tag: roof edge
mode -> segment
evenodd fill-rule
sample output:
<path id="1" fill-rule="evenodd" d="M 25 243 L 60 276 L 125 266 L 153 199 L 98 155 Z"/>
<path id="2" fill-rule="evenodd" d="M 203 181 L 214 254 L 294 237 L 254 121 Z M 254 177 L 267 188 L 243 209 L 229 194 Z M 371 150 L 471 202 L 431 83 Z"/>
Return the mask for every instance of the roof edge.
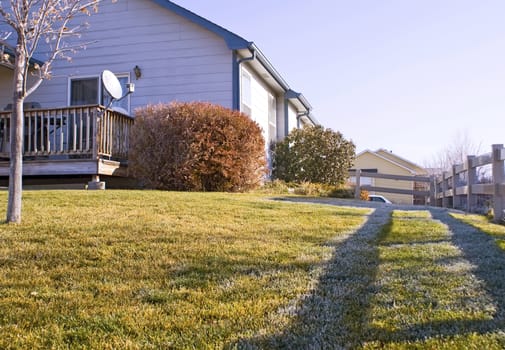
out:
<path id="1" fill-rule="evenodd" d="M 374 152 L 377 152 L 382 151 L 386 153 L 392 154 L 395 157 L 403 161 L 421 169 L 425 169 L 424 167 L 403 157 L 398 155 L 398 154 L 391 152 L 386 149 L 382 148 L 379 148 L 379 149 Z"/>
<path id="2" fill-rule="evenodd" d="M 178 15 L 183 17 L 188 20 L 210 31 L 223 38 L 227 45 L 229 49 L 233 50 L 240 49 L 248 48 L 252 43 L 222 27 L 212 22 L 205 18 L 200 16 L 193 12 L 171 1 L 167 0 L 152 0 L 157 4 L 170 10 Z"/>
<path id="3" fill-rule="evenodd" d="M 297 99 L 305 108 L 309 113 L 312 109 L 312 107 L 311 105 L 302 93 L 298 92 L 295 91 L 290 88 L 286 91 L 285 96 L 288 99 Z"/>
<path id="4" fill-rule="evenodd" d="M 256 52 L 256 56 L 258 60 L 272 76 L 287 93 L 291 89 L 289 85 L 271 63 L 254 42 L 251 42 L 248 48 L 252 52 Z"/>

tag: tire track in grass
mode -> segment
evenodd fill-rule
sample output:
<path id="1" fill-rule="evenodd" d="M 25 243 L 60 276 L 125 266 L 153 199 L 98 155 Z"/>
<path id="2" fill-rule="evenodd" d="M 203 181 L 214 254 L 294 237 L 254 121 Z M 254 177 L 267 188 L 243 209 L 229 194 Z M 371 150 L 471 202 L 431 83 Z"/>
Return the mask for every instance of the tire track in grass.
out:
<path id="1" fill-rule="evenodd" d="M 363 327 L 373 292 L 372 286 L 377 269 L 378 259 L 376 244 L 377 234 L 389 219 L 390 207 L 375 208 L 363 226 L 344 241 L 337 244 L 332 258 L 326 265 L 309 294 L 304 297 L 290 310 L 280 310 L 292 313 L 293 319 L 291 326 L 273 335 L 265 335 L 250 339 L 242 339 L 233 344 L 229 348 L 248 349 L 341 349 L 356 348 L 361 343 Z"/>
<path id="2" fill-rule="evenodd" d="M 505 254 L 497 254 L 498 249 L 475 230 L 453 219 L 445 211 L 433 210 L 429 211 L 394 212 L 391 222 L 381 235 L 379 248 L 380 264 L 376 281 L 377 293 L 371 302 L 368 340 L 364 344 L 364 348 L 390 348 L 394 349 L 429 348 L 445 349 L 470 348 L 502 349 L 505 345 L 505 336 L 503 332 L 503 302 L 505 297 L 503 281 L 505 277 L 503 273 Z M 501 271 L 500 282 L 496 283 L 496 273 Z"/>
<path id="3" fill-rule="evenodd" d="M 495 238 L 468 224 L 464 223 L 450 215 L 447 211 L 434 209 L 432 212 L 433 217 L 446 224 L 453 234 L 451 238 L 454 245 L 460 249 L 464 258 L 468 261 L 475 267 L 472 273 L 482 282 L 483 287 L 494 300 L 495 308 L 492 319 L 481 325 L 482 331 L 501 331 L 505 340 L 505 254 L 495 242 Z M 503 343 L 503 348 L 505 348 L 505 343 Z"/>

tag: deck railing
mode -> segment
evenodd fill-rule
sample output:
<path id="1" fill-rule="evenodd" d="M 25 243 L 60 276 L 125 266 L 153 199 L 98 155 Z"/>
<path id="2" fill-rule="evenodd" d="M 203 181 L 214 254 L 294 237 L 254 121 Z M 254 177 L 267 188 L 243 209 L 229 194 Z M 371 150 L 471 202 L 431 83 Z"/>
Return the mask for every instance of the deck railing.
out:
<path id="1" fill-rule="evenodd" d="M 133 118 L 115 111 L 107 110 L 102 106 L 95 105 L 47 109 L 30 109 L 24 111 L 24 137 L 23 154 L 25 159 L 58 158 L 89 158 L 94 159 L 103 158 L 115 160 L 127 160 L 129 144 L 129 133 L 133 122 Z M 0 157 L 5 159 L 9 158 L 10 148 L 10 121 L 12 111 L 0 112 Z"/>

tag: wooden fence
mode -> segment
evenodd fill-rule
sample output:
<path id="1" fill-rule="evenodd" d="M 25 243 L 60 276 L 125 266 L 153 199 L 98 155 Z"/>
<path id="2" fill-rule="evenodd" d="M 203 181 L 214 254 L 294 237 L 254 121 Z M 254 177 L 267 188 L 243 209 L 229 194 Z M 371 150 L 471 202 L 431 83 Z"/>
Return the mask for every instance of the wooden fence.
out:
<path id="1" fill-rule="evenodd" d="M 487 196 L 489 199 L 489 204 L 494 209 L 494 222 L 503 222 L 505 218 L 505 171 L 504 167 L 505 151 L 503 144 L 494 144 L 491 153 L 478 156 L 468 156 L 464 164 L 453 165 L 451 171 L 447 171 L 435 179 L 435 196 L 437 205 L 444 207 L 449 207 L 466 210 L 468 212 L 475 212 L 482 205 L 478 203 L 479 196 Z M 487 166 L 491 172 L 490 176 L 486 176 L 478 170 Z"/>
<path id="2" fill-rule="evenodd" d="M 355 195 L 358 199 L 362 190 L 418 196 L 424 196 L 429 199 L 429 205 L 463 210 L 470 212 L 482 212 L 490 207 L 493 209 L 495 222 L 505 223 L 505 149 L 503 144 L 494 144 L 490 153 L 477 156 L 468 156 L 464 164 L 453 165 L 451 171 L 446 171 L 440 176 L 435 177 L 419 176 L 405 176 L 365 172 L 360 170 L 350 171 L 348 175 L 356 177 L 356 190 Z M 397 180 L 402 181 L 411 181 L 415 183 L 427 183 L 429 190 L 417 191 L 413 185 L 412 190 L 361 185 L 359 181 L 361 177 Z"/>
<path id="3" fill-rule="evenodd" d="M 433 178 L 428 176 L 410 176 L 386 174 L 371 172 L 367 172 L 357 169 L 357 170 L 349 172 L 349 175 L 356 177 L 355 198 L 359 199 L 362 190 L 380 192 L 397 194 L 401 194 L 424 197 L 428 198 L 430 203 L 435 203 L 435 194 L 433 186 Z M 372 178 L 385 179 L 401 181 L 407 181 L 413 183 L 412 189 L 403 189 L 391 187 L 380 187 L 369 185 L 361 185 L 361 177 Z M 427 190 L 416 190 L 414 183 L 426 183 Z"/>

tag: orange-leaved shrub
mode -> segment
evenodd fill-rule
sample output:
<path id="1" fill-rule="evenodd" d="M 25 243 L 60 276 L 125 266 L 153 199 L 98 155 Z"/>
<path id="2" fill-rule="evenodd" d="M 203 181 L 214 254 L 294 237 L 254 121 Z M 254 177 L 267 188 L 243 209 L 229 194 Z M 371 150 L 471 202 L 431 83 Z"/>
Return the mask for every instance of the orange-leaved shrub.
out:
<path id="1" fill-rule="evenodd" d="M 136 117 L 130 140 L 131 146 L 129 154 L 129 170 L 134 177 L 140 180 L 145 187 L 156 189 L 196 191 L 226 191 L 239 192 L 254 189 L 263 181 L 266 169 L 265 152 L 265 145 L 260 127 L 246 115 L 220 106 L 207 103 L 194 102 L 151 105 L 136 110 Z"/>
<path id="2" fill-rule="evenodd" d="M 366 201 L 370 200 L 369 199 L 369 192 L 366 190 L 361 190 L 360 193 L 360 199 Z"/>

